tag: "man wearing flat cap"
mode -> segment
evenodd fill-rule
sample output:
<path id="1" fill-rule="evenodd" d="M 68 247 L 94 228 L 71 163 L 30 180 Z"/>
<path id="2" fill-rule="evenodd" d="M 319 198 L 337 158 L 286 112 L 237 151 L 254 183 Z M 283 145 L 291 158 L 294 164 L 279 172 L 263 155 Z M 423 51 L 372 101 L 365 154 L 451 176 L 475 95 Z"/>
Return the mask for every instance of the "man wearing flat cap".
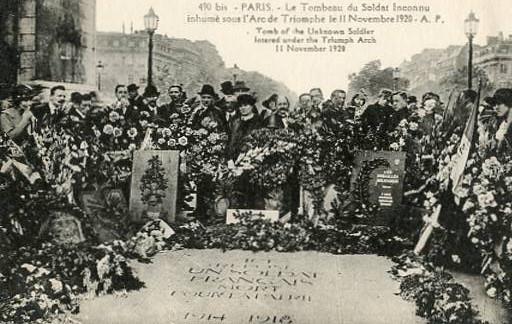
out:
<path id="1" fill-rule="evenodd" d="M 198 94 L 201 98 L 199 106 L 196 107 L 191 117 L 191 124 L 194 129 L 204 128 L 210 131 L 221 132 L 227 132 L 227 127 L 224 114 L 220 108 L 215 105 L 218 98 L 213 87 L 206 83 Z"/>

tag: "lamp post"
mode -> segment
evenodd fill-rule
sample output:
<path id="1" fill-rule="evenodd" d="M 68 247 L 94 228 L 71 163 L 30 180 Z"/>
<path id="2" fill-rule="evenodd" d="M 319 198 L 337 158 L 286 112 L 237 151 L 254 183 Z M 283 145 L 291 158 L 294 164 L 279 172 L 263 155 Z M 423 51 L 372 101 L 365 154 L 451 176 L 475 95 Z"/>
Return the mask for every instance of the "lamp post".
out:
<path id="1" fill-rule="evenodd" d="M 469 16 L 465 19 L 464 24 L 465 33 L 468 38 L 469 43 L 468 46 L 468 89 L 472 89 L 472 85 L 473 53 L 473 41 L 478 31 L 478 27 L 479 21 L 475 16 L 474 12 L 470 12 Z"/>
<path id="2" fill-rule="evenodd" d="M 98 63 L 96 67 L 98 76 L 98 90 L 101 91 L 101 74 L 103 70 L 104 66 L 102 63 L 102 61 L 98 61 Z"/>
<path id="3" fill-rule="evenodd" d="M 144 24 L 145 28 L 149 35 L 149 43 L 148 66 L 148 77 L 147 84 L 148 86 L 152 85 L 152 64 L 153 40 L 153 36 L 158 26 L 159 17 L 155 13 L 151 6 L 148 13 L 144 17 Z"/>
<path id="4" fill-rule="evenodd" d="M 393 69 L 393 72 L 392 70 L 394 84 L 393 84 L 395 92 L 397 89 L 398 91 L 398 82 L 400 78 L 401 75 L 400 74 L 401 72 L 399 68 L 397 67 Z"/>

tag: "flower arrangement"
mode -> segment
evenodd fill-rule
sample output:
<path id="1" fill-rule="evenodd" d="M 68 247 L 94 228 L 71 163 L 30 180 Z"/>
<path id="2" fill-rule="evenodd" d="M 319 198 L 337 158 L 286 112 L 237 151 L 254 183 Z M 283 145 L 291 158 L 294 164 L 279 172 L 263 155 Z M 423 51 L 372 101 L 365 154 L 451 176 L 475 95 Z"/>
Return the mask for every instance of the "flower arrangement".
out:
<path id="1" fill-rule="evenodd" d="M 0 300 L 3 308 L 0 314 L 0 320 L 4 322 L 42 322 L 62 313 L 77 312 L 79 307 L 79 296 L 83 294 L 99 295 L 116 291 L 122 291 L 142 288 L 142 284 L 134 275 L 125 258 L 121 253 L 123 248 L 117 245 L 96 247 L 88 245 L 80 246 L 82 248 L 58 246 L 46 243 L 39 247 L 25 247 L 12 254 L 2 256 L 5 262 L 0 264 L 0 291 Z"/>
<path id="2" fill-rule="evenodd" d="M 396 263 L 392 268 L 390 272 L 400 283 L 400 295 L 406 300 L 415 302 L 417 309 L 417 315 L 426 318 L 429 323 L 464 323 L 483 324 L 484 322 L 479 319 L 477 310 L 471 303 L 468 289 L 456 282 L 450 274 L 441 270 L 436 269 L 433 264 L 429 263 L 415 255 L 409 253 L 405 253 L 392 259 Z"/>

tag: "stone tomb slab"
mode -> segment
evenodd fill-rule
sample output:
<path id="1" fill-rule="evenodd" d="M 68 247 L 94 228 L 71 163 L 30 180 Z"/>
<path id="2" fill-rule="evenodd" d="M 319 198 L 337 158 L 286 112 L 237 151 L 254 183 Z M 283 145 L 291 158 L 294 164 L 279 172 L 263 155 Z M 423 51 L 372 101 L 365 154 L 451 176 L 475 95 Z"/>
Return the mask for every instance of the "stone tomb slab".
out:
<path id="1" fill-rule="evenodd" d="M 415 313 L 415 304 L 406 302 L 396 295 L 399 286 L 387 273 L 392 263 L 387 258 L 371 255 L 333 255 L 314 252 L 291 253 L 205 250 L 184 250 L 157 254 L 152 264 L 134 264 L 139 277 L 146 282 L 147 287 L 139 291 L 129 293 L 125 298 L 105 296 L 83 301 L 78 320 L 85 324 L 102 323 L 115 324 L 122 323 L 183 324 L 189 323 L 264 324 L 278 323 L 285 324 L 356 324 L 389 323 L 402 324 L 425 323 Z"/>

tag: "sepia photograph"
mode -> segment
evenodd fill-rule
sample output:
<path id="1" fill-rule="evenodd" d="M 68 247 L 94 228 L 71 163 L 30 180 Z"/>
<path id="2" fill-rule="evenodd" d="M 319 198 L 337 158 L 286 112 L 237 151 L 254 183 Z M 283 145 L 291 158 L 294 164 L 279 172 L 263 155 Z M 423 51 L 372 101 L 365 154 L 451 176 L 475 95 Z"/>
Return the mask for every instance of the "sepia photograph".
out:
<path id="1" fill-rule="evenodd" d="M 0 0 L 0 324 L 439 324 L 512 324 L 512 0 L 84 0 Z"/>

